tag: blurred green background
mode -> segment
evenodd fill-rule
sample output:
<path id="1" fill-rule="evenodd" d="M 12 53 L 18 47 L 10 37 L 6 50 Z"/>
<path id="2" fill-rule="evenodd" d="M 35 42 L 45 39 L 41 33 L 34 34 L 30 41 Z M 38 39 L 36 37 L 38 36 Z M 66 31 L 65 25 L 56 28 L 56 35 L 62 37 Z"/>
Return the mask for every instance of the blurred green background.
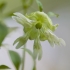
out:
<path id="1" fill-rule="evenodd" d="M 55 47 L 55 49 L 50 46 L 48 42 L 46 42 L 42 43 L 43 47 L 43 57 L 41 61 L 39 62 L 38 63 L 38 70 L 70 70 L 70 0 L 41 0 L 42 4 L 43 4 L 44 12 L 46 12 L 46 13 L 50 11 L 51 11 L 60 15 L 59 18 L 52 18 L 52 20 L 54 24 L 57 23 L 59 24 L 59 26 L 56 31 L 57 32 L 55 32 L 57 36 L 62 38 L 64 39 L 66 43 L 66 47 Z M 0 0 L 0 4 L 2 2 L 6 2 L 7 4 L 3 12 L 3 13 L 7 13 L 8 14 L 10 12 L 12 12 L 12 10 L 18 11 L 21 10 L 19 11 L 23 12 L 21 7 L 22 5 L 22 4 L 21 0 Z M 10 66 L 13 64 L 9 63 L 10 61 L 7 54 L 6 53 L 5 55 L 5 50 L 2 49 L 2 51 L 0 51 L 3 55 L 4 56 L 0 55 L 0 63 L 5 63 L 13 68 L 13 66 Z M 11 46 L 15 38 L 22 34 L 21 30 L 17 30 L 16 32 L 12 34 L 14 36 L 12 36 L 8 39 L 4 42 L 6 42 L 10 44 Z M 36 0 L 34 0 L 33 5 L 29 8 L 28 13 L 35 11 L 39 10 L 38 9 L 37 3 L 34 1 Z M 9 20 L 6 20 L 6 23 L 10 24 L 10 26 L 18 25 L 19 26 L 16 22 L 11 19 L 7 19 Z M 29 61 L 32 59 L 28 56 L 27 57 L 26 61 L 27 59 L 26 66 L 26 70 L 29 70 L 29 68 L 31 64 L 29 64 L 33 61 Z M 27 45 L 29 49 L 33 49 L 30 47 L 32 46 L 32 42 L 29 41 L 29 43 Z M 3 59 L 5 58 L 8 60 Z M 20 50 L 19 52 L 21 52 Z M 16 9 L 17 7 L 17 10 Z M 21 53 L 20 54 L 21 56 Z M 7 58 L 6 56 L 7 55 Z"/>
<path id="2" fill-rule="evenodd" d="M 39 0 L 42 2 L 43 6 L 45 12 L 51 11 L 55 9 L 60 6 L 62 7 L 63 6 L 69 5 L 70 1 L 70 0 Z M 5 2 L 7 4 L 3 12 L 5 13 L 9 13 L 11 11 L 12 13 L 13 9 L 15 11 L 20 11 L 18 10 L 22 11 L 22 8 L 21 7 L 23 3 L 22 4 L 22 0 L 0 0 L 0 4 L 1 2 Z M 29 10 L 27 11 L 30 12 L 38 10 L 38 8 L 35 0 L 34 0 L 33 4 Z M 27 0 L 27 1 L 28 1 L 29 0 Z"/>
<path id="3" fill-rule="evenodd" d="M 62 6 L 67 4 L 65 3 L 70 3 L 70 0 L 39 0 L 41 1 L 43 5 L 45 10 L 47 11 L 51 9 L 51 10 L 59 6 L 59 5 Z M 21 6 L 22 4 L 22 0 L 0 0 L 0 2 L 6 2 L 7 3 L 6 7 L 4 11 L 5 12 L 11 11 L 11 10 Z M 33 9 L 35 8 L 36 10 L 37 4 L 35 2 L 35 0 L 34 0 Z M 29 0 L 27 0 L 27 1 L 28 1 Z"/>

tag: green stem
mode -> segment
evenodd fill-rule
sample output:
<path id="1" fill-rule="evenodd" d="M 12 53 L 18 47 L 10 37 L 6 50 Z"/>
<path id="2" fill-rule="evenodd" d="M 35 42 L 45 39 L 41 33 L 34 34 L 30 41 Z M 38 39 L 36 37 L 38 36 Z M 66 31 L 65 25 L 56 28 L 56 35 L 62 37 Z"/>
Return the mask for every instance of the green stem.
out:
<path id="1" fill-rule="evenodd" d="M 24 49 L 22 54 L 22 69 L 21 70 L 24 70 L 24 67 L 25 65 L 24 64 L 25 64 L 25 49 L 26 49 L 26 45 L 24 45 Z M 28 7 L 25 7 L 26 6 L 26 0 L 22 0 L 22 5 L 23 5 L 23 12 L 24 12 L 24 15 L 27 13 Z M 31 2 L 30 3 L 32 4 L 32 2 L 33 0 L 31 0 Z M 37 65 L 35 64 L 35 65 Z M 34 62 L 35 63 L 35 62 Z M 36 70 L 36 69 L 35 70 Z"/>
<path id="2" fill-rule="evenodd" d="M 36 70 L 36 60 L 34 60 L 34 63 L 33 70 Z"/>
<path id="3" fill-rule="evenodd" d="M 24 70 L 25 62 L 25 56 L 26 58 L 25 54 L 25 50 L 26 46 L 25 44 L 24 47 L 22 54 L 22 69 L 20 70 Z"/>

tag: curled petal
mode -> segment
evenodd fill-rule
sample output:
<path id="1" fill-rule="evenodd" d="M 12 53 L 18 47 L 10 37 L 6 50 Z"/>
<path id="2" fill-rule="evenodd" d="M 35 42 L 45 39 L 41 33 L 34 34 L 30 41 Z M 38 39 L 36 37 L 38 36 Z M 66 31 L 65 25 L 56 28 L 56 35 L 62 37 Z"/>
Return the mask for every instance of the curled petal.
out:
<path id="1" fill-rule="evenodd" d="M 24 45 L 22 42 L 19 42 L 16 47 L 16 49 L 18 49 Z"/>
<path id="2" fill-rule="evenodd" d="M 25 34 L 23 35 L 25 36 L 22 36 L 16 39 L 13 44 L 16 44 L 18 42 L 17 46 L 16 47 L 17 49 L 24 45 L 24 43 L 25 45 L 29 37 L 30 33 L 30 31 Z"/>
<path id="3" fill-rule="evenodd" d="M 64 40 L 60 38 L 59 40 L 62 45 L 66 46 L 66 44 Z"/>
<path id="4" fill-rule="evenodd" d="M 14 13 L 14 15 L 22 19 L 27 22 L 31 23 L 31 20 L 30 20 L 20 13 Z"/>
<path id="5" fill-rule="evenodd" d="M 22 46 L 26 43 L 28 39 L 25 37 L 24 36 L 17 38 L 14 42 L 15 45 L 18 41 L 17 47 L 16 45 L 16 49 L 20 48 Z"/>
<path id="6" fill-rule="evenodd" d="M 20 37 L 16 39 L 13 44 L 14 46 L 18 41 L 19 43 L 19 39 L 22 37 Z"/>
<path id="7" fill-rule="evenodd" d="M 51 31 L 52 30 L 53 31 L 55 31 L 59 25 L 58 24 L 52 25 Z"/>
<path id="8" fill-rule="evenodd" d="M 56 45 L 61 45 L 61 44 L 65 46 L 65 41 L 63 39 L 59 38 L 54 34 L 53 35 L 52 31 L 48 30 L 47 34 L 48 36 L 48 40 L 50 44 L 50 45 L 54 47 Z"/>
<path id="9" fill-rule="evenodd" d="M 30 26 L 29 22 L 30 24 L 32 21 L 20 13 L 14 13 L 14 16 L 11 17 L 13 18 L 19 23 L 25 26 L 26 25 Z"/>

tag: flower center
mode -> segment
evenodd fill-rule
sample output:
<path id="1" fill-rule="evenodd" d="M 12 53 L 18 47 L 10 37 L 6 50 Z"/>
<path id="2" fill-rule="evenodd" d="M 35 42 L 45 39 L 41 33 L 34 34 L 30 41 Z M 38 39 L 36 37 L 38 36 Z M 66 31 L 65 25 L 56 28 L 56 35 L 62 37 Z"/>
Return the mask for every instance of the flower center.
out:
<path id="1" fill-rule="evenodd" d="M 42 25 L 41 23 L 38 23 L 34 26 L 38 29 L 41 29 Z"/>

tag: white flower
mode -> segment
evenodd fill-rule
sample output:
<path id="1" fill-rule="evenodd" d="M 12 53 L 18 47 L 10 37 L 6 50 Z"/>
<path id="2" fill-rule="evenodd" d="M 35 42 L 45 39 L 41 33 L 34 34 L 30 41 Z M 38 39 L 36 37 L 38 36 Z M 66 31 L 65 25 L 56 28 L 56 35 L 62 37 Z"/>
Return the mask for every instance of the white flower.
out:
<path id="1" fill-rule="evenodd" d="M 25 16 L 19 13 L 14 13 L 14 14 L 13 18 L 24 27 L 23 31 L 25 32 L 25 36 L 28 32 L 29 33 L 28 36 L 28 38 L 24 38 L 27 39 L 34 40 L 38 38 L 39 38 L 40 42 L 41 41 L 49 40 L 47 41 L 49 42 L 51 46 L 57 45 L 61 45 L 61 44 L 65 45 L 65 41 L 63 39 L 59 38 L 53 33 L 56 29 L 58 26 L 58 24 L 54 25 L 53 24 L 51 20 L 48 16 L 48 15 L 43 12 L 42 12 L 36 11 L 38 12 L 34 12 L 28 15 L 25 15 Z M 28 40 L 26 40 L 26 41 L 27 41 Z M 26 42 L 25 41 L 25 43 L 26 43 Z M 23 43 L 23 45 L 24 45 L 24 44 Z"/>

